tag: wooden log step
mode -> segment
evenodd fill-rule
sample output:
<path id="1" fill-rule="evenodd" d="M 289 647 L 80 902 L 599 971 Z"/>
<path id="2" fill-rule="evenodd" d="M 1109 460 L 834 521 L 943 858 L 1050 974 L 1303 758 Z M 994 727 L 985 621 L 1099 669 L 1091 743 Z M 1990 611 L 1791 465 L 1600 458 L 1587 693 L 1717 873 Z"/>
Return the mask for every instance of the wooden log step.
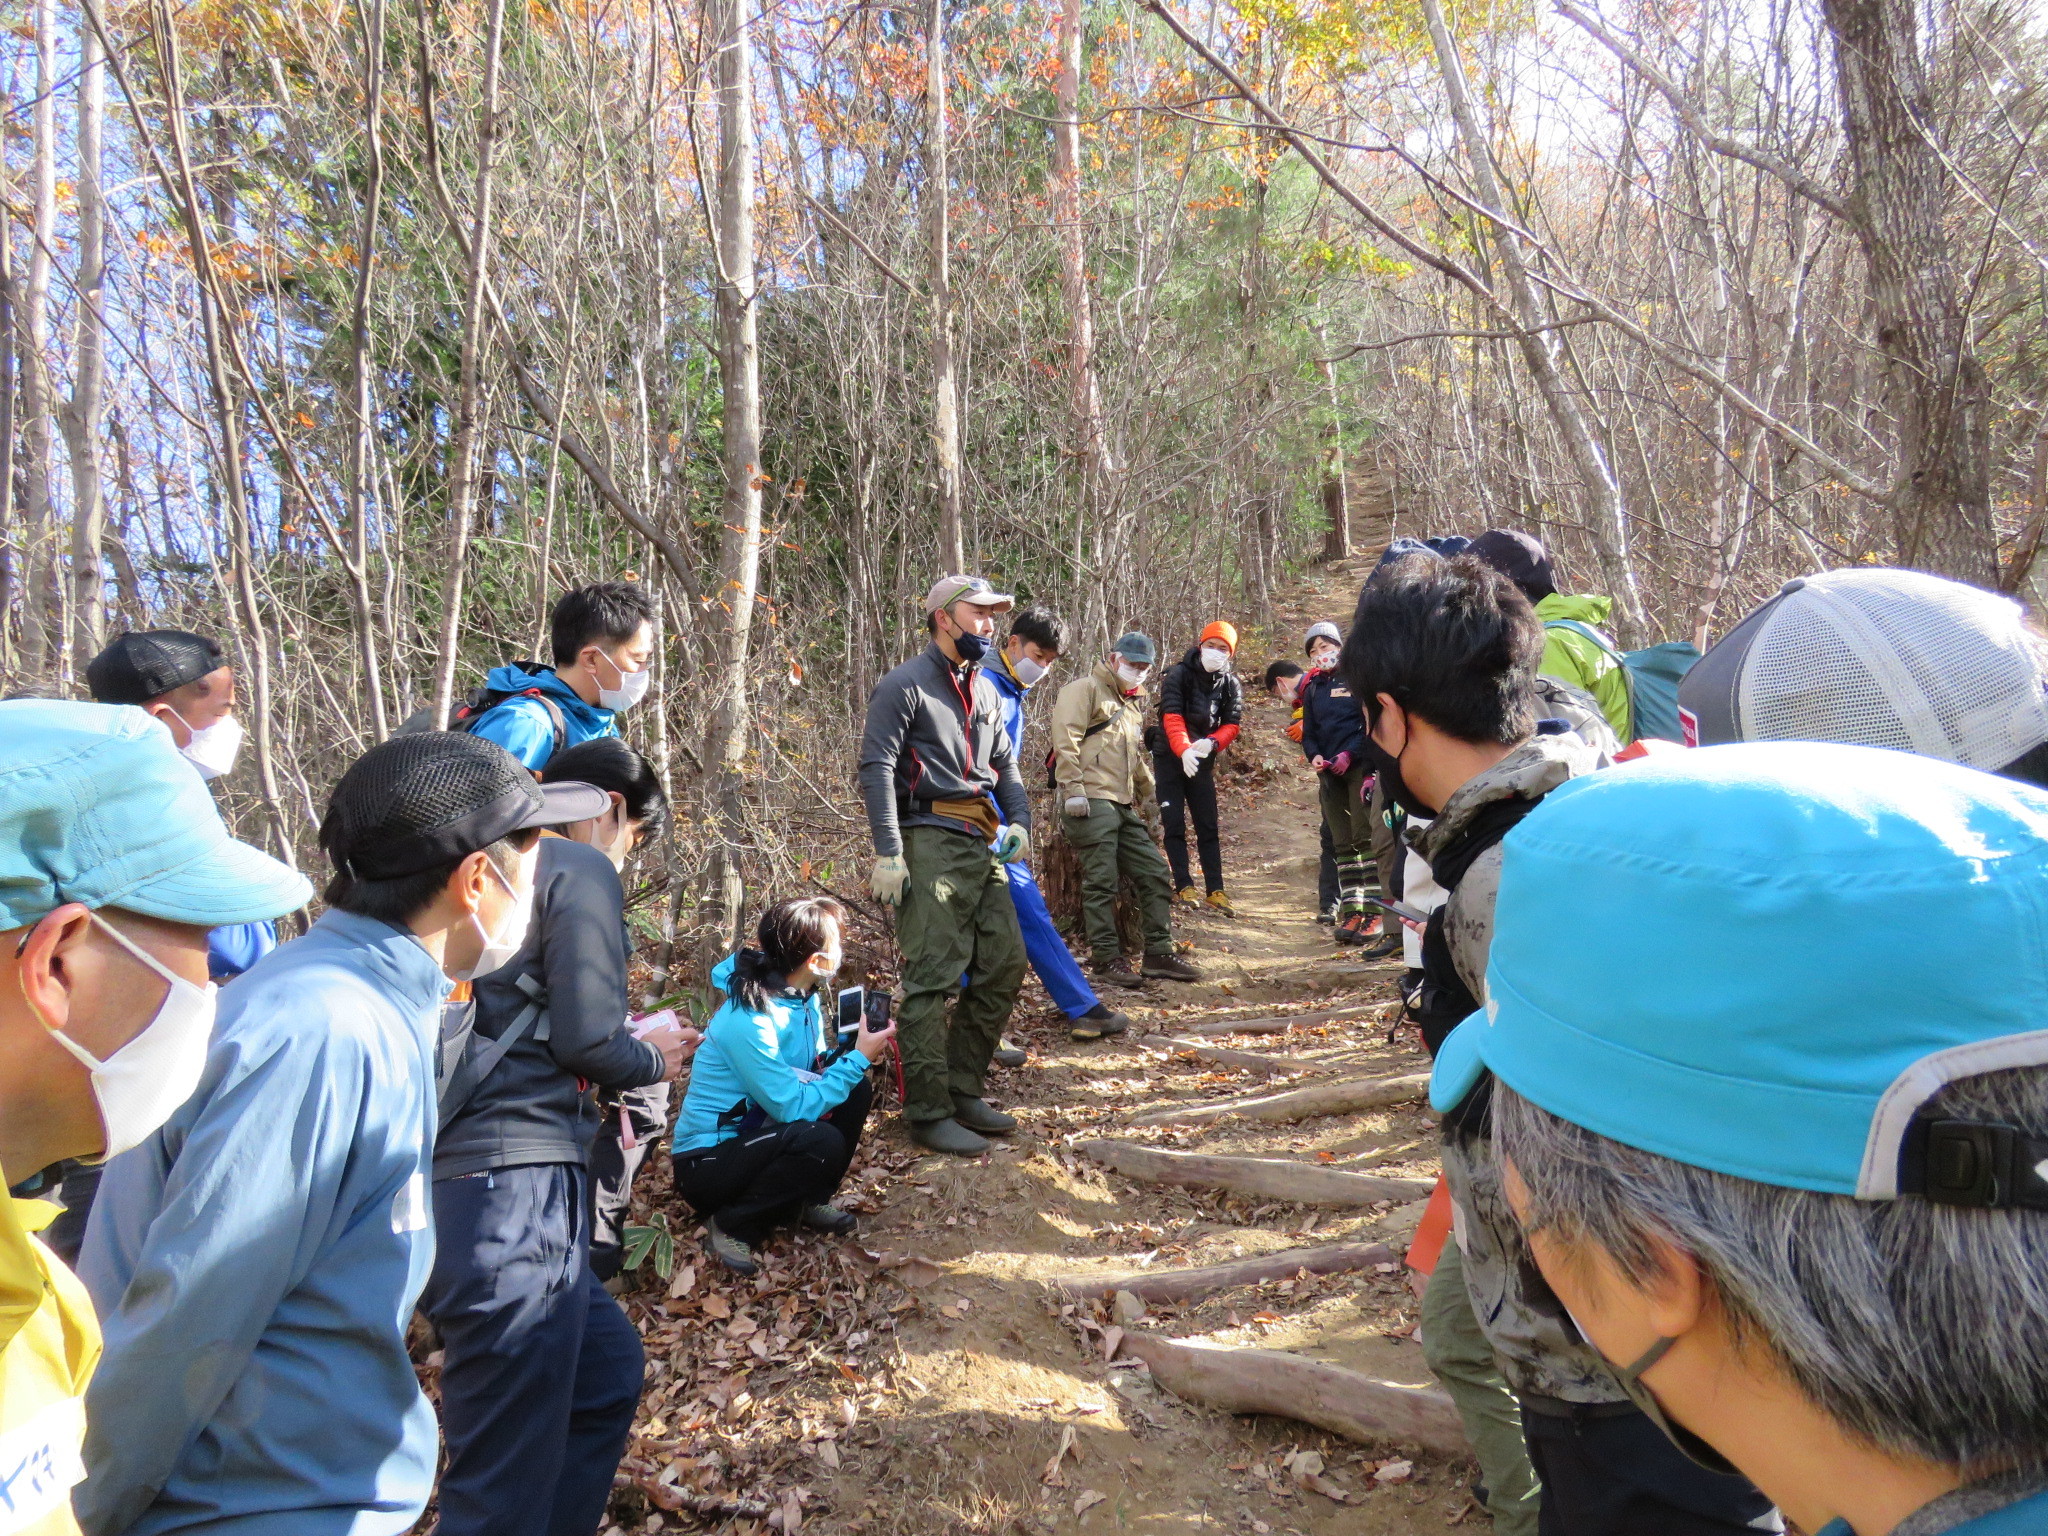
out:
<path id="1" fill-rule="evenodd" d="M 1426 1099 L 1430 1074 L 1418 1072 L 1389 1079 L 1350 1079 L 1314 1085 L 1278 1094 L 1167 1108 L 1131 1117 L 1132 1125 L 1201 1125 L 1237 1117 L 1276 1123 L 1288 1123 L 1318 1116 L 1352 1113 Z"/>
<path id="2" fill-rule="evenodd" d="M 1400 1260 L 1388 1245 L 1376 1243 L 1331 1244 L 1252 1256 L 1213 1265 L 1116 1276 L 1077 1276 L 1052 1279 L 1046 1283 L 1061 1294 L 1079 1298 L 1111 1295 L 1125 1290 L 1148 1302 L 1179 1303 L 1224 1291 L 1292 1277 L 1305 1270 L 1312 1274 L 1349 1273 Z"/>
<path id="3" fill-rule="evenodd" d="M 1433 1186 L 1423 1182 L 1351 1172 L 1292 1160 L 1219 1156 L 1172 1151 L 1117 1140 L 1097 1139 L 1075 1142 L 1074 1150 L 1103 1166 L 1143 1182 L 1183 1187 L 1205 1188 L 1308 1205 L 1339 1207 L 1359 1207 L 1387 1201 L 1410 1201 L 1428 1196 Z"/>

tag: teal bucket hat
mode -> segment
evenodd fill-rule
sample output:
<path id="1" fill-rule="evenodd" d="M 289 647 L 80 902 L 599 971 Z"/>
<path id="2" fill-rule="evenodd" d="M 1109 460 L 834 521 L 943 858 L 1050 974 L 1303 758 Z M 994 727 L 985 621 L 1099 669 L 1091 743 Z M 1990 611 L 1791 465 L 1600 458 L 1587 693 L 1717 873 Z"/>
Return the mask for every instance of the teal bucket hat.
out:
<path id="1" fill-rule="evenodd" d="M 165 727 L 138 708 L 64 701 L 0 701 L 0 928 L 22 928 L 70 901 L 209 928 L 276 917 L 305 905 L 313 893 L 307 880 L 287 865 L 230 836 L 201 777 L 178 753 Z"/>
<path id="2" fill-rule="evenodd" d="M 1721 746 L 1651 758 L 1574 780 L 1554 791 L 1506 837 L 1484 1008 L 1452 1030 L 1435 1062 L 1430 1100 L 1441 1111 L 1461 1103 L 1486 1071 L 1548 1113 L 1642 1151 L 1760 1183 L 1878 1200 L 1916 1192 L 1957 1204 L 2048 1206 L 2048 1151 L 2007 1128 L 1933 1119 L 1921 1112 L 1943 1087 L 1963 1076 L 2048 1064 L 2048 791 L 1927 757 L 1858 746 L 1779 742 Z"/>

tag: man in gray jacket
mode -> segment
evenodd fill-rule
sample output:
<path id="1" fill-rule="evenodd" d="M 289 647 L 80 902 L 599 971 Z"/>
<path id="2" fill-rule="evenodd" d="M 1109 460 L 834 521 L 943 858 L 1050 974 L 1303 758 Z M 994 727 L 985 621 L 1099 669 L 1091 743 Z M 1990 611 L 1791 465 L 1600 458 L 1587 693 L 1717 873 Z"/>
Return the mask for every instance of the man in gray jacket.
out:
<path id="1" fill-rule="evenodd" d="M 1014 601 L 978 577 L 951 575 L 937 581 L 924 600 L 931 645 L 878 681 L 869 701 L 858 773 L 877 859 L 870 884 L 877 899 L 899 908 L 897 928 L 903 963 L 899 1032 L 905 1080 L 905 1110 L 913 1139 L 934 1150 L 972 1156 L 989 1149 L 984 1135 L 1011 1132 L 1018 1122 L 984 1103 L 984 1077 L 1019 992 L 1027 959 L 1002 864 L 1029 857 L 1029 805 L 1001 720 L 1000 700 L 978 668 L 991 646 L 996 617 Z M 958 995 L 948 1026 L 948 995 Z"/>

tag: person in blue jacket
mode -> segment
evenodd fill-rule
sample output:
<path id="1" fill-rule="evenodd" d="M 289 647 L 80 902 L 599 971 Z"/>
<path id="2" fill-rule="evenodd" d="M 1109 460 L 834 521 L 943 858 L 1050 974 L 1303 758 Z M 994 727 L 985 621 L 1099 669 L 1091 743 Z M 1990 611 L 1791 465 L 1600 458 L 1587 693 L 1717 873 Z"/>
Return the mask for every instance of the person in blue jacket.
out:
<path id="1" fill-rule="evenodd" d="M 500 748 L 453 732 L 399 735 L 370 750 L 340 778 L 320 831 L 335 872 L 320 921 L 224 990 L 198 1088 L 159 1130 L 107 1166 L 80 1270 L 104 1323 L 105 1355 L 88 1397 L 87 1474 L 73 1505 L 88 1536 L 148 1536 L 201 1531 L 249 1536 L 400 1536 L 415 1526 L 434 1484 L 435 1421 L 407 1352 L 407 1331 L 434 1254 L 430 1183 L 442 1006 L 452 983 L 497 970 L 521 947 L 530 918 L 537 829 L 605 814 L 610 799 L 588 785 L 541 785 Z"/>
<path id="2" fill-rule="evenodd" d="M 758 1271 L 753 1251 L 778 1226 L 795 1219 L 816 1230 L 842 1235 L 855 1229 L 856 1218 L 829 1203 L 850 1166 L 873 1101 L 867 1071 L 896 1035 L 893 1019 L 881 1030 L 860 1029 L 850 1050 L 832 1054 L 820 997 L 843 963 L 844 906 L 829 897 L 782 900 L 764 912 L 757 929 L 758 948 L 744 948 L 715 967 L 711 980 L 729 999 L 711 1018 L 697 1053 L 670 1149 L 676 1191 L 706 1222 L 706 1247 L 726 1268 L 744 1275 Z"/>
<path id="3" fill-rule="evenodd" d="M 616 715 L 643 700 L 652 681 L 651 665 L 655 649 L 654 606 L 645 589 L 636 583 L 613 581 L 576 588 L 557 600 L 549 618 L 553 667 L 518 661 L 491 670 L 485 687 L 506 696 L 457 728 L 501 746 L 532 771 L 541 769 L 556 752 L 595 738 L 617 735 Z"/>
<path id="4" fill-rule="evenodd" d="M 1341 944 L 1361 944 L 1379 934 L 1378 919 L 1369 912 L 1367 898 L 1373 891 L 1372 821 L 1367 796 L 1372 771 L 1364 751 L 1365 719 L 1359 702 L 1335 669 L 1343 637 L 1333 622 L 1318 621 L 1307 631 L 1304 648 L 1311 665 L 1296 694 L 1302 716 L 1301 750 L 1317 774 L 1319 803 L 1337 866 L 1340 890 L 1336 939 Z"/>
<path id="5" fill-rule="evenodd" d="M 1130 1026 L 1126 1014 L 1108 1009 L 1095 993 L 1050 916 L 1027 859 L 1004 865 L 1029 961 L 1052 1000 L 1069 1019 L 1071 1039 L 1087 1042 L 1122 1033 Z M 1012 758 L 1021 764 L 1025 695 L 1053 668 L 1063 648 L 1064 628 L 1059 616 L 1033 605 L 1012 615 L 1006 639 L 996 653 L 996 663 L 982 672 L 997 691 L 1002 728 L 1009 739 Z M 995 1058 L 1003 1065 L 1022 1065 L 1023 1052 L 1006 1051 Z"/>

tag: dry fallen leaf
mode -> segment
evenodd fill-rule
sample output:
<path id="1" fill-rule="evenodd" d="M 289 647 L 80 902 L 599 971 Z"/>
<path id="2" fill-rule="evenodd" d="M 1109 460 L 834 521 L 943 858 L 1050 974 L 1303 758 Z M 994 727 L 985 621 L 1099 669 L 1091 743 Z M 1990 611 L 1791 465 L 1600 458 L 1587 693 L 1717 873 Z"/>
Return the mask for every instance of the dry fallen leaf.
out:
<path id="1" fill-rule="evenodd" d="M 821 1462 L 830 1469 L 837 1470 L 840 1466 L 841 1460 L 836 1443 L 831 1440 L 821 1440 L 818 1444 L 818 1455 Z"/>
<path id="2" fill-rule="evenodd" d="M 1095 1505 L 1105 1501 L 1108 1496 L 1096 1490 L 1086 1489 L 1076 1499 L 1073 1506 L 1074 1515 L 1078 1518 Z"/>
<path id="3" fill-rule="evenodd" d="M 1125 1330 L 1117 1326 L 1111 1326 L 1102 1332 L 1100 1343 L 1102 1357 L 1106 1360 L 1113 1359 L 1125 1335 Z"/>
<path id="4" fill-rule="evenodd" d="M 705 1317 L 716 1320 L 723 1320 L 731 1317 L 732 1311 L 731 1304 L 722 1296 L 714 1293 L 707 1296 L 701 1304 L 701 1311 Z"/>
<path id="5" fill-rule="evenodd" d="M 1061 1463 L 1075 1445 L 1075 1430 L 1073 1425 L 1064 1425 L 1062 1429 L 1062 1435 L 1054 1455 L 1047 1464 L 1041 1479 L 1046 1486 L 1058 1488 L 1067 1486 L 1061 1468 Z"/>
<path id="6" fill-rule="evenodd" d="M 1407 1482 L 1413 1475 L 1413 1461 L 1403 1459 L 1388 1462 L 1380 1466 L 1374 1473 L 1374 1481 L 1383 1485 Z"/>
<path id="7" fill-rule="evenodd" d="M 943 1277 L 947 1272 L 944 1267 L 929 1259 L 916 1255 L 910 1255 L 888 1272 L 899 1282 L 907 1288 L 920 1288 L 928 1285 Z"/>
<path id="8" fill-rule="evenodd" d="M 677 1270 L 667 1294 L 672 1299 L 686 1295 L 694 1288 L 696 1280 L 696 1270 L 694 1266 L 685 1266 Z"/>

